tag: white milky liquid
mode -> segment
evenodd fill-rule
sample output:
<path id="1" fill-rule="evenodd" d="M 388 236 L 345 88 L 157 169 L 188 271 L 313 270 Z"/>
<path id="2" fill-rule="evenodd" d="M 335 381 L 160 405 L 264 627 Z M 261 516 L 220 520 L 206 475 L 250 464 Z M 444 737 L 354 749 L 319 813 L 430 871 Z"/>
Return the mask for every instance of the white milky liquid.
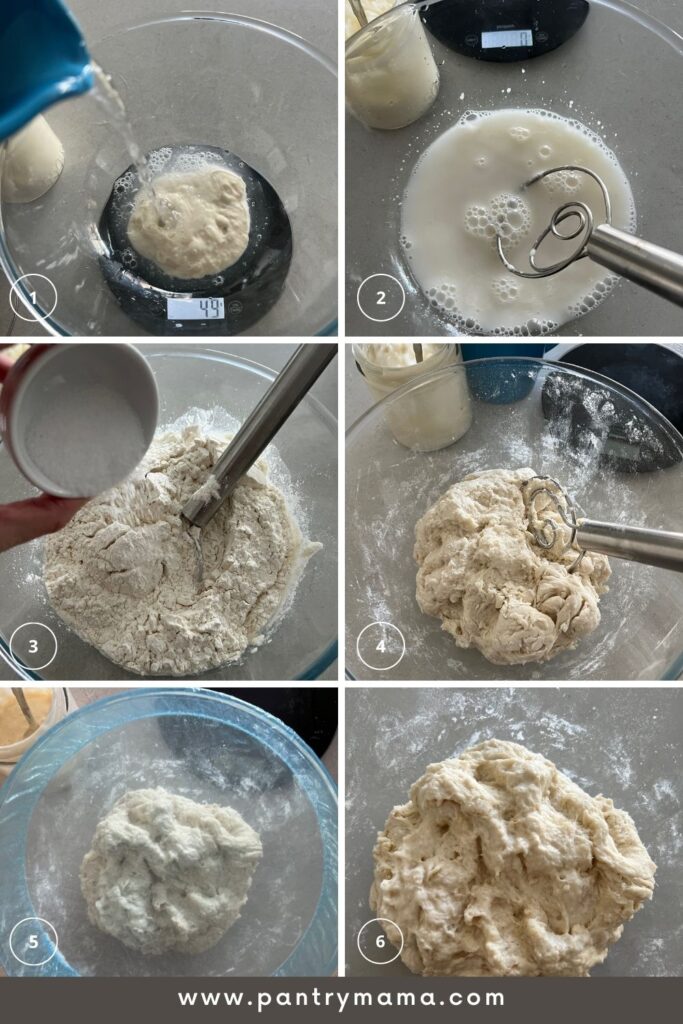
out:
<path id="1" fill-rule="evenodd" d="M 589 167 L 604 180 L 612 203 L 612 224 L 627 231 L 635 231 L 635 207 L 629 182 L 614 153 L 588 127 L 546 111 L 509 109 L 489 112 L 469 112 L 428 147 L 413 170 L 402 203 L 401 242 L 412 274 L 434 308 L 469 333 L 529 335 L 544 334 L 596 307 L 609 293 L 618 279 L 586 257 L 552 277 L 536 280 L 518 278 L 504 267 L 496 250 L 496 232 L 503 234 L 506 257 L 519 269 L 529 270 L 528 252 L 558 206 L 573 199 L 587 202 L 598 224 L 605 221 L 605 210 L 599 187 L 589 176 L 570 173 L 551 175 L 523 191 L 520 186 L 538 171 L 567 163 Z M 551 238 L 539 251 L 539 266 L 547 265 L 575 250 L 577 241 L 561 243 Z"/>

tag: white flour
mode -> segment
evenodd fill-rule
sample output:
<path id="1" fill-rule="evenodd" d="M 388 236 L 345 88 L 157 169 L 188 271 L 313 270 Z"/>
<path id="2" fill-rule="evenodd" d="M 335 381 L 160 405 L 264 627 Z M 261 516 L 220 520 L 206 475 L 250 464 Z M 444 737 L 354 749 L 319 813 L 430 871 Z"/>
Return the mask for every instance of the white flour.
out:
<path id="1" fill-rule="evenodd" d="M 57 613 L 83 638 L 116 663 L 134 673 L 175 676 L 195 675 L 239 659 L 248 646 L 264 642 L 263 632 L 280 611 L 307 558 L 321 546 L 305 543 L 281 492 L 262 475 L 267 468 L 245 478 L 202 533 L 203 580 L 196 579 L 197 555 L 195 545 L 179 514 L 183 505 L 210 473 L 229 438 L 206 437 L 196 425 L 157 437 L 133 478 L 85 506 L 65 529 L 47 540 L 44 573 L 47 592 Z"/>

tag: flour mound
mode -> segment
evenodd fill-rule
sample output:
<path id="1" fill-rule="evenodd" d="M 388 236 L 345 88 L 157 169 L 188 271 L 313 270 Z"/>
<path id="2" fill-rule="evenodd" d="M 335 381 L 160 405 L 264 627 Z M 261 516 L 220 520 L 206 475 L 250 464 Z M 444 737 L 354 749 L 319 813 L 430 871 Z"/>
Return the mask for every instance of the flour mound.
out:
<path id="1" fill-rule="evenodd" d="M 240 916 L 263 848 L 258 835 L 233 808 L 201 804 L 158 788 L 128 791 L 97 826 L 91 850 L 85 855 L 80 872 L 82 890 L 92 924 L 136 951 L 157 955 L 171 951 L 192 954 L 201 953 L 215 945 Z"/>
<path id="2" fill-rule="evenodd" d="M 470 475 L 452 486 L 417 523 L 414 556 L 418 564 L 416 600 L 423 612 L 441 618 L 443 627 L 461 648 L 475 647 L 493 664 L 522 664 L 549 660 L 595 630 L 600 622 L 599 601 L 611 572 L 606 556 L 586 553 L 574 571 L 569 572 L 579 553 L 558 543 L 550 550 L 541 549 L 528 529 L 533 490 L 523 485 L 537 474 L 531 468 L 516 470 L 494 469 Z M 549 508 L 546 513 L 561 526 L 559 518 Z"/>
<path id="3" fill-rule="evenodd" d="M 603 796 L 592 797 L 561 773 L 553 763 L 515 743 L 489 739 L 457 757 L 430 766 L 411 789 L 409 803 L 394 808 L 374 848 L 375 870 L 369 904 L 376 915 L 394 921 L 404 936 L 402 959 L 413 972 L 433 976 L 587 976 L 591 968 L 605 959 L 609 946 L 621 936 L 624 925 L 653 894 L 655 866 L 640 840 L 631 817 Z M 394 945 L 401 944 L 396 929 L 387 925 L 387 935 Z"/>
<path id="4" fill-rule="evenodd" d="M 53 608 L 78 635 L 126 670 L 145 675 L 185 676 L 201 673 L 239 659 L 248 646 L 264 642 L 263 630 L 276 618 L 309 556 L 321 545 L 305 544 L 281 492 L 266 479 L 264 463 L 243 479 L 201 535 L 204 574 L 201 583 L 197 579 L 197 553 L 194 541 L 179 514 L 184 504 L 210 474 L 229 439 L 204 437 L 196 425 L 157 437 L 133 477 L 86 505 L 63 530 L 46 540 L 44 579 Z"/>
<path id="5" fill-rule="evenodd" d="M 159 176 L 153 181 L 153 190 L 145 186 L 139 193 L 128 224 L 129 242 L 139 254 L 151 260 L 167 274 L 180 279 L 196 279 L 225 270 L 236 262 L 246 250 L 249 238 L 250 216 L 244 180 L 230 171 L 210 165 L 183 173 L 175 172 Z"/>

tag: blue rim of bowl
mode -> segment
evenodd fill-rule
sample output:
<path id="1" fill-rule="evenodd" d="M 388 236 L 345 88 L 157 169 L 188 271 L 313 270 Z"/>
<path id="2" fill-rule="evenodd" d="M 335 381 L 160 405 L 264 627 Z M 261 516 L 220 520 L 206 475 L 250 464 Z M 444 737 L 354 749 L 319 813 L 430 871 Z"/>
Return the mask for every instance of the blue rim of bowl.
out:
<path id="1" fill-rule="evenodd" d="M 683 453 L 683 437 L 668 419 L 645 399 L 627 387 L 606 376 L 565 361 L 558 362 L 526 356 L 497 356 L 466 361 L 430 371 L 396 389 L 374 404 L 357 418 L 345 431 L 345 448 L 371 417 L 376 415 L 377 411 L 408 393 L 439 379 L 447 377 L 457 368 L 459 372 L 467 372 L 468 368 L 480 365 L 511 364 L 530 364 L 538 370 L 544 367 L 569 370 L 579 377 L 583 376 L 608 387 L 648 413 L 664 430 L 669 432 L 678 449 Z M 683 674 L 683 651 L 657 680 L 658 681 L 677 681 Z M 345 679 L 354 682 L 363 682 L 345 666 Z"/>
<path id="2" fill-rule="evenodd" d="M 215 21 L 225 24 L 239 24 L 281 39 L 314 60 L 337 80 L 337 68 L 333 61 L 299 35 L 267 21 L 246 16 L 220 12 L 199 10 L 193 11 L 170 12 L 132 25 L 121 23 L 95 42 L 95 46 L 115 36 L 140 29 L 173 22 L 194 21 Z M 15 268 L 12 256 L 5 244 L 1 203 L 0 205 L 0 265 L 9 281 L 15 284 L 14 290 L 29 313 L 34 314 L 35 308 L 31 302 L 29 290 L 25 282 L 14 273 Z M 74 337 L 75 335 L 62 327 L 51 315 L 37 320 L 54 337 Z M 310 336 L 326 337 L 336 335 L 338 330 L 338 319 L 334 317 Z M 2 167 L 2 146 L 0 142 L 0 171 Z M 129 335 L 128 337 L 144 337 L 147 335 Z"/>
<path id="3" fill-rule="evenodd" d="M 102 698 L 69 714 L 45 733 L 19 761 L 0 792 L 0 819 L 7 804 L 13 801 L 11 846 L 25 851 L 31 817 L 46 787 L 58 771 L 93 739 L 135 720 L 176 715 L 178 711 L 151 709 L 136 718 L 121 717 L 110 723 L 88 722 L 89 728 L 68 751 L 68 757 L 57 764 L 52 760 L 45 764 L 33 764 L 60 732 L 71 727 L 75 719 L 95 718 L 115 705 L 128 704 L 144 698 L 197 697 L 227 706 L 245 719 L 263 720 L 270 730 L 268 740 L 257 731 L 250 731 L 244 723 L 193 712 L 193 717 L 220 721 L 258 740 L 286 765 L 300 784 L 300 775 L 287 757 L 293 751 L 310 773 L 306 781 L 315 787 L 301 786 L 313 809 L 320 827 L 323 862 L 320 892 L 313 914 L 294 950 L 272 973 L 273 977 L 296 976 L 300 963 L 317 944 L 314 928 L 321 913 L 327 913 L 329 903 L 338 919 L 337 882 L 337 841 L 331 850 L 322 839 L 323 828 L 338 838 L 338 799 L 337 786 L 327 768 L 303 739 L 288 726 L 271 714 L 238 698 L 203 688 L 167 688 L 141 688 Z M 34 976 L 57 977 L 80 977 L 58 950 L 48 963 L 36 968 Z M 24 800 L 25 806 L 18 810 L 12 790 L 17 781 L 19 768 L 32 771 L 31 796 Z M 333 949 L 316 977 L 329 977 L 337 967 L 337 931 L 335 926 L 332 944 Z M 33 910 L 23 866 L 18 884 L 20 898 L 27 908 Z M 7 874 L 0 876 L 0 908 L 9 903 Z M 5 970 L 11 965 L 10 961 L 4 961 Z M 0 835 L 0 853 L 4 844 Z"/>
<path id="4" fill-rule="evenodd" d="M 215 359 L 228 363 L 235 364 L 272 382 L 277 375 L 277 371 L 255 361 L 206 346 L 186 346 L 181 343 L 155 352 L 150 352 L 146 358 L 152 359 L 162 356 Z M 314 660 L 309 667 L 289 681 L 315 681 L 331 666 L 338 657 L 338 637 L 336 636 Z M 36 672 L 14 659 L 4 638 L 0 635 L 0 661 L 4 661 L 23 681 L 49 682 Z M 333 435 L 337 436 L 338 420 L 318 399 L 309 393 L 302 401 L 311 405 Z M 246 340 L 237 344 L 249 345 L 254 343 Z M 0 439 L 0 452 L 4 444 Z M 60 679 L 50 682 L 59 683 Z M 259 683 L 259 679 L 252 682 Z M 135 345 L 140 343 L 130 342 Z"/>

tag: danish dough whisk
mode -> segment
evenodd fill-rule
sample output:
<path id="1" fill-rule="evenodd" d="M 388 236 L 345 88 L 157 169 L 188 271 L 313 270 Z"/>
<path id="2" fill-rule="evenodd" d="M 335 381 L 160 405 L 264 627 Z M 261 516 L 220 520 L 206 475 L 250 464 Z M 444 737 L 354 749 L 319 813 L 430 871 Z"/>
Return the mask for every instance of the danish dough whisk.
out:
<path id="1" fill-rule="evenodd" d="M 587 551 L 680 572 L 683 572 L 683 533 L 643 528 L 594 520 L 578 515 L 575 505 L 559 483 L 550 476 L 534 476 L 524 482 L 529 512 L 528 528 L 536 543 L 545 550 L 551 550 L 564 540 L 563 553 L 570 550 L 577 551 L 577 557 L 568 571 L 576 571 Z"/>
<path id="2" fill-rule="evenodd" d="M 683 255 L 628 234 L 612 225 L 612 206 L 607 188 L 601 177 L 589 168 L 578 165 L 563 165 L 538 172 L 522 185 L 524 191 L 550 175 L 564 172 L 587 175 L 596 182 L 601 192 L 605 210 L 605 221 L 597 225 L 591 207 L 581 200 L 573 199 L 562 204 L 554 212 L 549 223 L 538 236 L 529 253 L 530 270 L 520 270 L 508 258 L 504 250 L 504 239 L 499 232 L 496 237 L 498 255 L 507 270 L 519 277 L 530 279 L 548 277 L 558 273 L 577 261 L 587 258 L 674 303 L 683 307 Z M 539 263 L 539 250 L 549 236 L 563 243 L 577 242 L 575 246 L 566 256 L 544 266 Z"/>

